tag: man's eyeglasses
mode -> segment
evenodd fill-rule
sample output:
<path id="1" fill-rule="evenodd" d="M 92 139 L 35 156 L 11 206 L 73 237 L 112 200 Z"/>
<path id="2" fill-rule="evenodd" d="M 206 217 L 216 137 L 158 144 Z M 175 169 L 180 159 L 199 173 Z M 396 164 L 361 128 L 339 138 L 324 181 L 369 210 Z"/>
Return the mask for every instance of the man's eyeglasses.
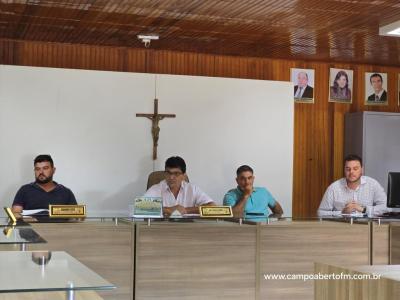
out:
<path id="1" fill-rule="evenodd" d="M 177 177 L 183 174 L 183 173 L 178 171 L 174 172 L 173 172 L 166 170 L 165 171 L 166 176 L 173 176 Z"/>

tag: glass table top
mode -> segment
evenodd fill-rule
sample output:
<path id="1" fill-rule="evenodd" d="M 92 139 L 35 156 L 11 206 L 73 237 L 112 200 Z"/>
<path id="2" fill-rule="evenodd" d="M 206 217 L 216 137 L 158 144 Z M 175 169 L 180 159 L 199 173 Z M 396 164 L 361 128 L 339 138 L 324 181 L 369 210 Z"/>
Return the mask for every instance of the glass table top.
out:
<path id="1" fill-rule="evenodd" d="M 0 226 L 0 244 L 21 244 L 42 243 L 46 243 L 46 240 L 44 239 L 29 226 Z"/>
<path id="2" fill-rule="evenodd" d="M 67 253 L 62 251 L 55 251 L 51 252 L 45 251 L 28 251 L 24 252 L 12 251 L 0 251 L 0 293 L 19 292 L 59 291 L 78 290 L 104 290 L 115 289 L 114 285 L 107 281 L 73 257 Z"/>
<path id="3" fill-rule="evenodd" d="M 369 217 L 365 216 L 352 216 L 348 215 L 338 216 L 315 216 L 317 215 L 310 216 L 294 217 L 285 215 L 279 218 L 272 216 L 268 217 L 264 216 L 247 216 L 241 219 L 236 217 L 232 218 L 202 218 L 198 215 L 171 216 L 163 218 L 150 218 L 152 222 L 168 221 L 187 222 L 215 222 L 216 219 L 237 222 L 272 223 L 282 221 L 329 221 L 366 222 L 370 221 L 385 222 L 396 222 L 400 221 L 400 214 L 396 217 L 392 217 L 388 216 L 384 217 L 380 216 Z M 138 222 L 147 221 L 147 218 L 138 218 L 127 215 L 129 214 L 109 213 L 103 213 L 90 216 L 84 218 L 60 219 L 45 218 L 45 219 L 19 221 L 16 227 L 25 226 L 31 226 L 28 224 L 41 223 L 78 223 L 96 221 L 111 221 L 117 224 L 118 221 L 131 222 Z M 7 225 L 8 218 L 0 216 L 0 227 Z"/>

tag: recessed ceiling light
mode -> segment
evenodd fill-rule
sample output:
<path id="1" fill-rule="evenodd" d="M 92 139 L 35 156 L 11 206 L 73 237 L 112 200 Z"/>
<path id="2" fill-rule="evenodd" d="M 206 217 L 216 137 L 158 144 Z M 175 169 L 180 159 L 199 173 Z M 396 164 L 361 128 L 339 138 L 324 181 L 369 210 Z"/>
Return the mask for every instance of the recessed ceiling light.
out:
<path id="1" fill-rule="evenodd" d="M 390 35 L 399 35 L 400 37 L 400 28 L 397 28 L 397 29 L 390 31 L 386 34 Z"/>
<path id="2" fill-rule="evenodd" d="M 396 21 L 396 22 L 391 23 L 384 26 L 379 27 L 379 35 L 388 36 L 400 36 L 400 21 Z"/>

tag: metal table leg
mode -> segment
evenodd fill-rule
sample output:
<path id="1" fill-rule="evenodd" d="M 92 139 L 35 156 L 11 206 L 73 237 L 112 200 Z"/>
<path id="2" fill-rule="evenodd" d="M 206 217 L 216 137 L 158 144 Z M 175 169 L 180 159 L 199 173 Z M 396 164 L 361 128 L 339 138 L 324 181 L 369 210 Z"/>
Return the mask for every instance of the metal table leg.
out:
<path id="1" fill-rule="evenodd" d="M 73 282 L 68 282 L 67 287 L 69 288 L 66 292 L 66 300 L 74 300 L 75 298 L 75 291 L 73 290 L 74 284 L 73 286 Z"/>
<path id="2" fill-rule="evenodd" d="M 68 290 L 66 293 L 66 300 L 73 300 L 75 299 L 74 290 L 70 289 L 72 290 Z"/>

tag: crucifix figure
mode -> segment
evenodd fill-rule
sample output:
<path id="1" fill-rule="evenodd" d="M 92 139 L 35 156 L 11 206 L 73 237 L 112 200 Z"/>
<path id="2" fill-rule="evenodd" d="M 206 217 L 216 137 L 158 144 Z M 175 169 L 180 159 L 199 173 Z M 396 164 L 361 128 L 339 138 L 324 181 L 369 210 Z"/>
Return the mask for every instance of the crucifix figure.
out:
<path id="1" fill-rule="evenodd" d="M 153 160 L 157 160 L 157 150 L 159 135 L 160 129 L 159 125 L 159 121 L 160 121 L 165 118 L 174 118 L 177 116 L 174 114 L 159 114 L 158 111 L 158 99 L 154 99 L 154 113 L 152 114 L 138 113 L 137 112 L 136 117 L 145 117 L 151 120 L 152 122 L 152 127 L 151 131 L 153 140 Z"/>

